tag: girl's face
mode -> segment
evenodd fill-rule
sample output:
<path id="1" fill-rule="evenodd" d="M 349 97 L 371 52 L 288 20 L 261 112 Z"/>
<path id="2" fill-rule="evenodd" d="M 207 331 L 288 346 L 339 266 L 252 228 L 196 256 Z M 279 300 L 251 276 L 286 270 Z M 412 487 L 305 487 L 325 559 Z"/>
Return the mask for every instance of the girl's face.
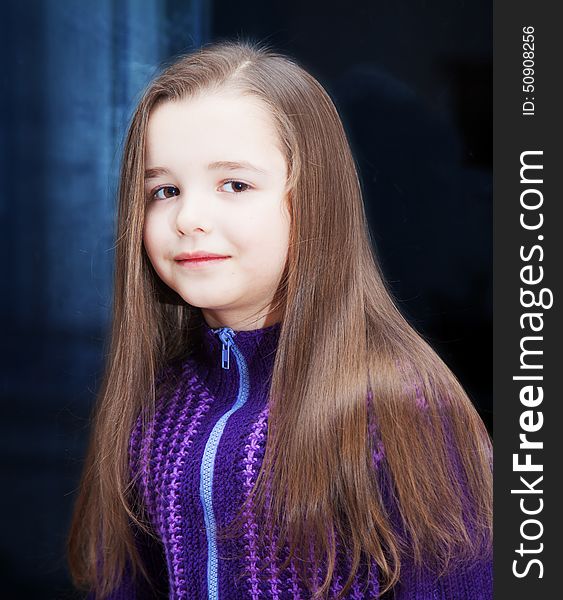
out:
<path id="1" fill-rule="evenodd" d="M 163 103 L 154 108 L 149 120 L 147 135 L 145 185 L 147 200 L 143 239 L 145 248 L 152 265 L 162 280 L 192 306 L 201 307 L 206 321 L 211 327 L 228 326 L 238 330 L 263 327 L 278 321 L 281 316 L 267 313 L 286 263 L 290 229 L 290 217 L 286 202 L 287 167 L 271 117 L 259 100 L 246 97 L 215 93 L 187 100 Z M 195 263 L 181 259 L 180 254 L 203 252 L 229 257 Z"/>

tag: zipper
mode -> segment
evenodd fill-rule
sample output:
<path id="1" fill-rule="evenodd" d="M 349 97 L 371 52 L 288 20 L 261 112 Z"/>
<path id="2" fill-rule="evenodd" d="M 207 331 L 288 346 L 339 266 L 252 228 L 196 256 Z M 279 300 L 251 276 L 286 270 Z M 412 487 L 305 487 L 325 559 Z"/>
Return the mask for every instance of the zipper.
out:
<path id="1" fill-rule="evenodd" d="M 222 341 L 221 358 L 221 365 L 223 369 L 230 369 L 230 351 L 234 354 L 238 366 L 239 378 L 239 384 L 236 400 L 231 408 L 221 416 L 213 428 L 206 443 L 203 455 L 200 471 L 200 497 L 204 514 L 208 552 L 207 567 L 208 600 L 219 600 L 218 563 L 216 532 L 216 522 L 213 507 L 213 480 L 216 452 L 228 419 L 235 412 L 244 405 L 248 398 L 249 392 L 249 378 L 247 365 L 243 355 L 233 340 L 235 333 L 231 328 L 223 327 L 211 331 Z"/>

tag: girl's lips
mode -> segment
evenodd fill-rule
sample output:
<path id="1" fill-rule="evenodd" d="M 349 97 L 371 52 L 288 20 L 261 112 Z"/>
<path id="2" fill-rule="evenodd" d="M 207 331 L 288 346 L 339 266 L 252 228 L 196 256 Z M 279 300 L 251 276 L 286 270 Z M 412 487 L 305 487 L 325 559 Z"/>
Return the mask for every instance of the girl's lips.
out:
<path id="1" fill-rule="evenodd" d="M 191 259 L 177 260 L 177 263 L 184 268 L 192 268 L 206 266 L 218 263 L 226 260 L 231 257 L 225 256 L 220 257 L 204 257 Z"/>

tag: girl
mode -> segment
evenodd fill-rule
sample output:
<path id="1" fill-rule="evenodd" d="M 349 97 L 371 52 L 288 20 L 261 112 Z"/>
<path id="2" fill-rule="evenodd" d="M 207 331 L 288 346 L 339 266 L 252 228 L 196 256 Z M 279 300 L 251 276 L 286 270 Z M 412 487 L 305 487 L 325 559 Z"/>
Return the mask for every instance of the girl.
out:
<path id="1" fill-rule="evenodd" d="M 211 44 L 174 62 L 149 85 L 134 114 L 126 139 L 120 183 L 113 328 L 106 374 L 94 416 L 92 435 L 69 536 L 69 563 L 75 584 L 90 590 L 90 598 L 256 599 L 261 598 L 373 598 L 473 600 L 492 598 L 491 549 L 492 478 L 491 445 L 486 429 L 455 376 L 401 315 L 388 292 L 371 245 L 355 163 L 338 113 L 322 85 L 293 61 L 249 41 Z"/>

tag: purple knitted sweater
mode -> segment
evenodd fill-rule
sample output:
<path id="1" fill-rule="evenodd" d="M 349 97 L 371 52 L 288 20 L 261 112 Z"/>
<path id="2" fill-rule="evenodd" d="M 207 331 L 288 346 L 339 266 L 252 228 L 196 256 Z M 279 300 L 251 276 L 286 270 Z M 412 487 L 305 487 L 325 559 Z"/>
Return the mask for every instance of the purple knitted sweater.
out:
<path id="1" fill-rule="evenodd" d="M 160 544 L 135 530 L 137 543 L 144 561 L 158 587 L 157 593 L 150 591 L 141 574 L 133 581 L 128 567 L 122 581 L 110 598 L 114 600 L 163 597 L 172 599 L 211 600 L 305 599 L 310 597 L 297 575 L 295 563 L 280 571 L 281 561 L 273 562 L 269 557 L 269 549 L 257 545 L 256 524 L 252 510 L 246 511 L 244 535 L 231 541 L 216 540 L 215 531 L 235 516 L 256 479 L 264 453 L 267 432 L 268 412 L 267 394 L 279 335 L 280 324 L 250 331 L 234 331 L 228 328 L 211 329 L 200 315 L 193 336 L 192 350 L 184 360 L 168 367 L 164 373 L 169 390 L 158 397 L 155 417 L 146 436 L 141 436 L 140 420 L 132 433 L 130 448 L 132 470 L 139 473 L 137 488 Z M 401 571 L 401 582 L 383 598 L 402 600 L 487 600 L 492 598 L 492 565 L 489 559 L 481 563 L 457 570 L 437 582 L 429 573 L 418 573 L 406 560 Z M 368 581 L 366 566 L 362 567 L 347 598 L 354 599 L 375 598 L 379 588 L 376 565 L 372 562 L 371 574 Z M 339 552 L 338 567 L 328 598 L 334 598 L 347 578 L 348 557 Z"/>

